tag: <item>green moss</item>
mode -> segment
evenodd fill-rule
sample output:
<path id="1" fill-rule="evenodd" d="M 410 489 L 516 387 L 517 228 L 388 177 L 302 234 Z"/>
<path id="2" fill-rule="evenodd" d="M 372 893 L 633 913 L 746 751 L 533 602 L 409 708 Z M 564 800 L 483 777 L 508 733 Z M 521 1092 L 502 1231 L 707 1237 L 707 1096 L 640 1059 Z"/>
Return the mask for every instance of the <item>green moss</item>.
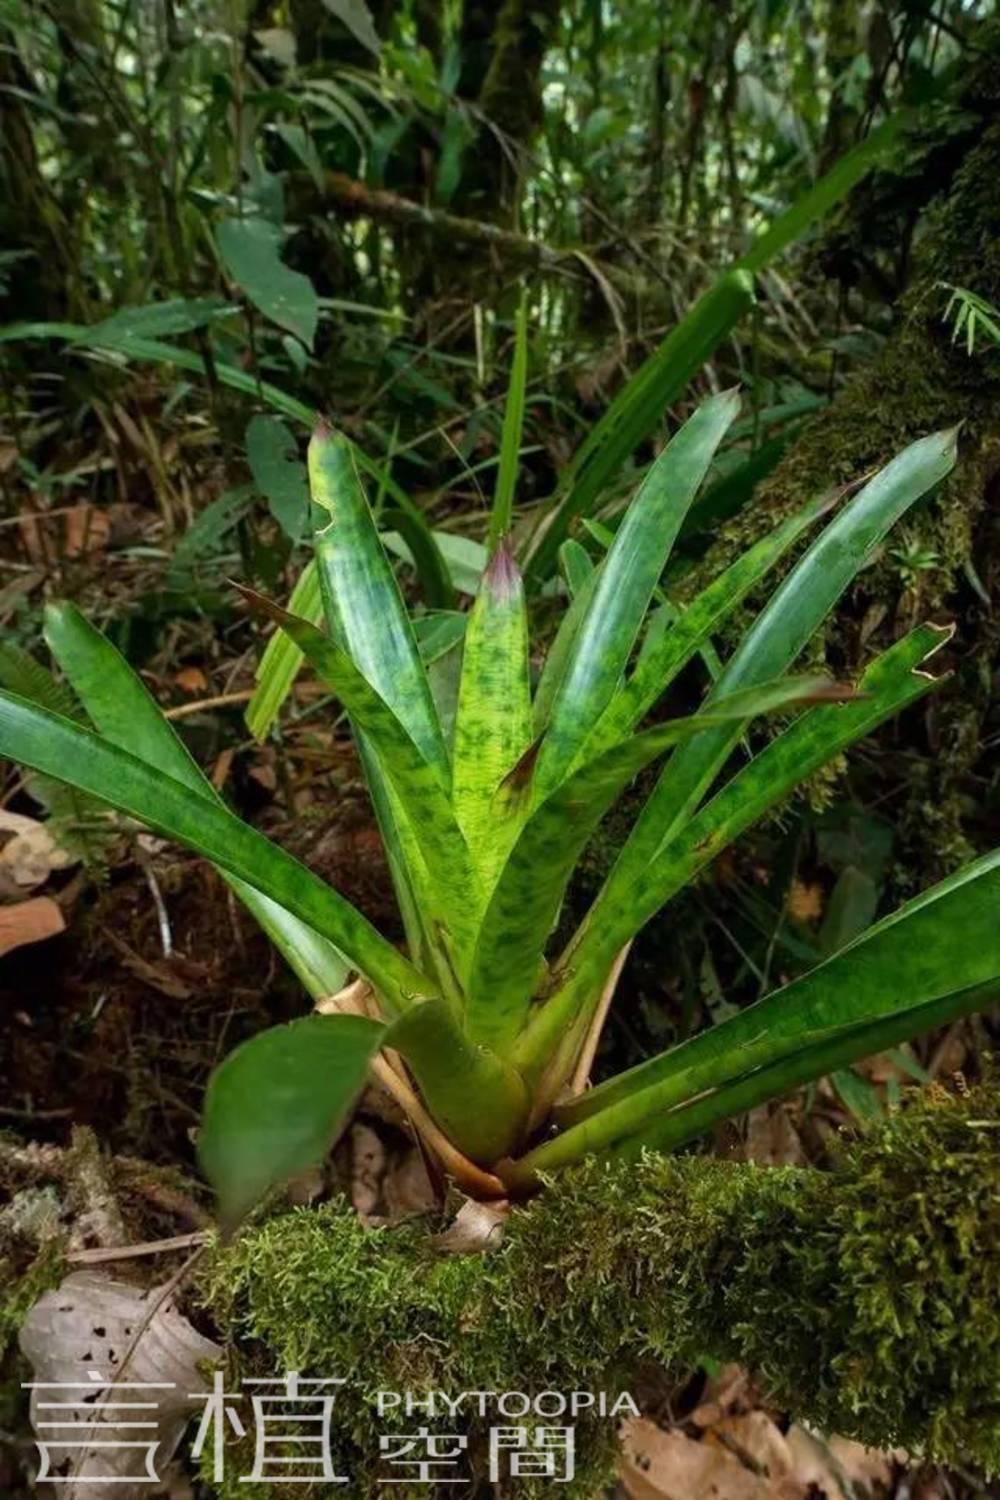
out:
<path id="1" fill-rule="evenodd" d="M 13 1255 L 0 1254 L 0 1361 L 4 1358 L 34 1302 L 45 1292 L 58 1285 L 65 1273 L 64 1247 L 61 1238 L 53 1238 L 44 1242 L 35 1257 L 25 1266 Z"/>
<path id="2" fill-rule="evenodd" d="M 831 1171 L 759 1168 L 697 1157 L 649 1157 L 635 1167 L 595 1162 L 558 1178 L 543 1195 L 510 1216 L 502 1248 L 482 1256 L 441 1256 L 423 1225 L 372 1231 L 339 1205 L 284 1214 L 248 1231 L 211 1266 L 204 1292 L 241 1357 L 265 1367 L 347 1377 L 337 1408 L 338 1455 L 359 1495 L 373 1493 L 380 1423 L 371 1404 L 374 1391 L 623 1391 L 648 1359 L 683 1368 L 710 1354 L 762 1370 L 780 1404 L 826 1429 L 990 1469 L 1000 1465 L 1000 1089 L 985 1086 L 960 1099 L 929 1089 L 870 1136 L 844 1145 Z M 581 1495 L 592 1494 L 612 1461 L 612 1422 L 592 1418 L 577 1423 Z M 465 1418 L 473 1455 L 481 1465 L 487 1420 Z"/>

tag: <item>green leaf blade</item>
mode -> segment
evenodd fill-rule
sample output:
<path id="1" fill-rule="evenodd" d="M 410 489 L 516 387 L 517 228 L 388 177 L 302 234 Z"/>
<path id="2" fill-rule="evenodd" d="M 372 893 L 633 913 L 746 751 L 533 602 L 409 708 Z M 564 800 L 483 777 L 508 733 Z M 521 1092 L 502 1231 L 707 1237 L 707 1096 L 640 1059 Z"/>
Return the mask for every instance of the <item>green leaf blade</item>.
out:
<path id="1" fill-rule="evenodd" d="M 558 1140 L 531 1155 L 530 1171 L 547 1170 L 619 1140 L 664 1149 L 681 1144 L 715 1122 L 765 1099 L 982 1006 L 1000 992 L 1000 852 L 996 850 L 906 904 L 815 969 L 715 1027 L 590 1092 L 557 1113 L 568 1129 Z"/>
<path id="2" fill-rule="evenodd" d="M 309 449 L 310 483 L 314 502 L 324 518 L 315 538 L 317 564 L 329 631 L 401 721 L 428 761 L 444 770 L 449 762 L 427 677 L 396 579 L 382 546 L 349 445 L 323 424 L 314 432 Z"/>
<path id="3" fill-rule="evenodd" d="M 487 889 L 491 884 L 517 830 L 517 820 L 505 816 L 496 796 L 501 783 L 531 742 L 532 726 L 527 613 L 521 576 L 505 541 L 501 540 L 488 566 L 466 630 L 453 747 L 452 802 Z"/>
<path id="4" fill-rule="evenodd" d="M 291 856 L 229 812 L 225 807 L 75 724 L 4 691 L 0 695 L 0 754 L 88 793 L 165 836 L 186 844 L 292 913 L 331 942 L 379 990 L 392 1014 L 404 1009 L 415 995 L 434 993 L 434 987 L 342 897 Z"/>
<path id="5" fill-rule="evenodd" d="M 715 684 L 713 697 L 778 676 L 787 670 L 875 548 L 902 515 L 951 471 L 955 461 L 955 431 L 950 430 L 916 441 L 891 460 L 822 531 L 755 620 Z M 737 741 L 740 731 L 722 726 L 685 745 L 666 767 L 623 849 L 607 883 L 612 895 L 629 885 L 696 808 Z"/>
<path id="6" fill-rule="evenodd" d="M 278 629 L 269 639 L 255 673 L 256 687 L 244 715 L 247 728 L 259 743 L 267 736 L 291 690 L 304 659 L 302 650 L 283 629 Z M 323 606 L 316 560 L 311 558 L 297 580 L 288 604 L 288 612 L 315 625 L 323 618 Z"/>
<path id="7" fill-rule="evenodd" d="M 281 227 L 259 217 L 223 219 L 215 230 L 216 246 L 229 274 L 263 315 L 301 340 L 308 349 L 312 349 L 319 313 L 318 299 L 311 280 L 285 264 L 280 253 L 286 234 Z"/>
<path id="8" fill-rule="evenodd" d="M 533 541 L 527 571 L 534 581 L 543 581 L 552 570 L 559 546 L 575 518 L 589 514 L 602 490 L 630 452 L 653 431 L 668 406 L 752 306 L 754 297 L 752 277 L 744 269 L 725 273 L 701 297 L 622 390 L 575 455 L 563 483 L 563 498 L 543 521 Z"/>
<path id="9" fill-rule="evenodd" d="M 585 617 L 574 642 L 569 663 L 553 702 L 536 774 L 536 784 L 541 792 L 554 786 L 578 758 L 587 734 L 611 701 L 641 629 L 643 619 L 678 532 L 722 438 L 738 412 L 739 398 L 735 391 L 708 399 L 676 434 L 656 460 L 627 511 L 603 564 Z"/>
<path id="10" fill-rule="evenodd" d="M 45 638 L 54 656 L 72 684 L 94 725 L 108 740 L 202 796 L 210 797 L 222 806 L 222 799 L 141 681 L 110 641 L 94 628 L 71 603 L 47 605 L 45 616 Z M 220 871 L 278 949 L 315 1000 L 339 989 L 349 973 L 349 965 L 336 947 L 309 926 L 249 884 Z"/>
<path id="11" fill-rule="evenodd" d="M 565 1028 L 596 1002 L 599 985 L 619 950 L 656 912 L 739 835 L 813 773 L 864 735 L 938 685 L 921 666 L 951 636 L 951 627 L 919 626 L 877 658 L 861 677 L 858 701 L 809 709 L 728 782 L 696 815 L 692 816 L 629 886 L 606 884 L 561 961 L 564 982 L 540 1010 L 519 1041 L 517 1051 L 524 1069 L 536 1072 Z M 705 704 L 706 717 L 711 715 L 714 699 Z M 577 1107 L 590 1110 L 590 1095 Z M 716 727 L 702 733 L 719 733 Z"/>
<path id="12" fill-rule="evenodd" d="M 438 915 L 450 930 L 461 954 L 470 945 L 470 927 L 477 906 L 476 889 L 478 884 L 465 839 L 451 807 L 440 770 L 429 764 L 398 718 L 345 652 L 313 625 L 294 616 L 250 589 L 241 586 L 239 592 L 254 608 L 272 618 L 300 648 L 323 681 L 336 693 L 363 739 L 377 759 L 399 803 L 428 872 Z"/>
<path id="13" fill-rule="evenodd" d="M 216 1192 L 220 1219 L 224 1228 L 230 1231 L 267 1193 L 322 1162 L 343 1127 L 387 1028 L 365 1017 L 314 1015 L 262 1032 L 236 1048 L 212 1074 L 207 1088 L 197 1146 L 199 1165 Z"/>
<path id="14" fill-rule="evenodd" d="M 718 701 L 710 717 L 699 715 L 666 722 L 606 751 L 581 767 L 539 804 L 526 821 L 503 868 L 483 917 L 468 985 L 466 1020 L 471 1036 L 503 1054 L 514 1042 L 527 1014 L 538 975 L 543 971 L 544 949 L 577 860 L 610 807 L 634 776 L 674 745 L 704 730 L 706 723 L 736 721 L 744 725 L 754 716 L 784 710 L 807 701 L 841 701 L 854 693 L 823 678 L 807 677 L 777 681 Z"/>

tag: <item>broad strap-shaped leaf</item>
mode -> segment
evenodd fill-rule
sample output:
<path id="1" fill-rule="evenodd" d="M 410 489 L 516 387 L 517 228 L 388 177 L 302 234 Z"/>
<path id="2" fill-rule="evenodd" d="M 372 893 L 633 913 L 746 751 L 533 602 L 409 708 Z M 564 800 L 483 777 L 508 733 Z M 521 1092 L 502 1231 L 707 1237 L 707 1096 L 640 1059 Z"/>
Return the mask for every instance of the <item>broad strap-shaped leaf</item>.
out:
<path id="1" fill-rule="evenodd" d="M 304 659 L 302 651 L 284 631 L 278 630 L 270 637 L 255 673 L 256 687 L 244 715 L 249 731 L 259 743 L 265 739 L 289 694 Z M 316 560 L 311 558 L 297 580 L 288 604 L 288 612 L 317 625 L 324 615 Z"/>
<path id="2" fill-rule="evenodd" d="M 759 1104 L 828 1075 L 835 1079 L 853 1063 L 894 1048 L 925 1033 L 950 1025 L 956 1020 L 991 1007 L 1000 999 L 1000 980 L 995 979 L 985 984 L 957 991 L 924 1005 L 904 1008 L 873 1023 L 848 1030 L 723 1085 L 692 1104 L 653 1118 L 646 1126 L 617 1144 L 614 1154 L 633 1157 L 648 1149 L 671 1150 L 698 1137 L 718 1122 L 754 1108 Z M 846 1077 L 858 1077 L 848 1070 Z"/>
<path id="3" fill-rule="evenodd" d="M 533 714 L 535 733 L 539 734 L 545 730 L 553 704 L 571 660 L 576 639 L 586 617 L 603 565 L 603 559 L 580 584 L 563 615 L 546 655 L 541 674 L 534 695 Z"/>
<path id="4" fill-rule="evenodd" d="M 859 701 L 813 708 L 801 716 L 725 785 L 674 837 L 628 887 L 606 884 L 560 962 L 562 982 L 523 1033 L 515 1051 L 523 1069 L 532 1077 L 542 1068 L 562 1032 L 596 1002 L 600 984 L 617 953 L 653 915 L 742 832 L 822 766 L 887 719 L 937 686 L 937 681 L 919 668 L 951 636 L 953 628 L 925 625 L 915 629 L 872 662 L 859 682 Z"/>
<path id="5" fill-rule="evenodd" d="M 924 1028 L 963 1012 L 971 993 L 976 992 L 974 1006 L 985 1004 L 989 993 L 1000 993 L 1000 853 L 998 849 L 913 899 L 818 967 L 720 1024 L 581 1096 L 556 1112 L 560 1122 L 569 1127 L 556 1144 L 561 1161 L 572 1160 L 581 1144 L 590 1150 L 634 1134 L 646 1122 L 661 1116 L 665 1132 L 671 1131 L 668 1113 L 758 1070 L 771 1075 L 753 1085 L 753 1102 L 914 1035 Z M 727 1113 L 749 1106 L 730 1097 Z M 535 1167 L 557 1164 L 549 1156 Z"/>
<path id="6" fill-rule="evenodd" d="M 50 604 L 45 611 L 45 637 L 53 655 L 62 668 L 100 735 L 200 794 L 222 803 L 222 798 L 199 767 L 142 682 L 111 642 L 90 624 L 71 603 Z M 223 875 L 315 999 L 339 990 L 350 968 L 342 954 L 318 932 L 253 887 L 223 871 Z"/>
<path id="7" fill-rule="evenodd" d="M 314 539 L 328 630 L 394 712 L 430 764 L 446 769 L 448 758 L 425 671 L 399 587 L 376 530 L 350 445 L 322 423 L 315 431 L 309 446 L 309 470 L 312 499 L 323 519 Z"/>
<path id="8" fill-rule="evenodd" d="M 785 673 L 892 525 L 918 500 L 950 473 L 955 461 L 955 430 L 948 430 L 914 442 L 882 469 L 821 532 L 754 622 L 716 682 L 712 693 L 718 696 Z M 693 812 L 723 766 L 740 733 L 723 725 L 692 741 L 672 757 L 623 848 L 607 882 L 613 899 L 632 884 L 656 853 Z"/>
<path id="9" fill-rule="evenodd" d="M 707 290 L 625 386 L 580 447 L 560 485 L 562 496 L 554 510 L 544 518 L 533 538 L 526 571 L 539 584 L 552 572 L 558 549 L 575 517 L 588 515 L 616 471 L 632 451 L 655 430 L 665 411 L 754 303 L 753 278 L 742 269 L 725 273 Z"/>
<path id="10" fill-rule="evenodd" d="M 450 929 L 461 953 L 468 948 L 477 905 L 476 893 L 478 884 L 466 840 L 456 820 L 440 769 L 429 763 L 389 705 L 361 673 L 346 652 L 309 621 L 298 619 L 255 591 L 237 586 L 251 607 L 275 621 L 304 653 L 311 666 L 337 695 L 366 744 L 374 754 L 401 807 L 430 878 L 430 891 L 440 918 Z"/>
<path id="11" fill-rule="evenodd" d="M 838 495 L 817 500 L 796 513 L 742 555 L 706 587 L 681 612 L 664 605 L 652 618 L 633 671 L 611 702 L 593 732 L 587 747 L 591 755 L 620 739 L 637 726 L 686 665 L 744 600 L 750 591 L 816 521 L 830 510 Z"/>
<path id="12" fill-rule="evenodd" d="M 13 694 L 0 691 L 0 755 L 87 792 L 165 836 L 185 844 L 272 899 L 332 942 L 381 994 L 391 1015 L 403 1010 L 415 996 L 436 993 L 433 984 L 388 943 L 352 905 L 298 861 L 218 803 L 88 731 Z"/>
<path id="13" fill-rule="evenodd" d="M 521 1029 L 542 969 L 544 949 L 578 857 L 615 800 L 634 776 L 675 744 L 703 730 L 707 722 L 746 722 L 758 714 L 782 711 L 806 702 L 839 701 L 853 697 L 855 691 L 816 676 L 781 680 L 718 701 L 707 721 L 702 715 L 668 721 L 604 752 L 565 780 L 528 817 L 507 860 L 483 918 L 469 980 L 466 1021 L 471 1037 L 504 1053 Z"/>
<path id="14" fill-rule="evenodd" d="M 528 747 L 532 736 L 532 711 L 529 672 L 527 614 L 521 577 L 505 540 L 501 539 L 485 572 L 466 630 L 453 743 L 452 802 L 486 889 L 490 887 L 517 831 L 517 820 L 494 800 L 501 782 Z"/>
<path id="15" fill-rule="evenodd" d="M 210 1076 L 196 1145 L 200 1167 L 216 1192 L 220 1220 L 225 1231 L 231 1229 L 272 1189 L 321 1164 L 347 1120 L 350 1110 L 365 1083 L 368 1066 L 381 1044 L 387 1027 L 365 1017 L 349 1015 L 313 1015 L 264 1031 L 239 1045 Z"/>
<path id="16" fill-rule="evenodd" d="M 585 616 L 573 644 L 570 659 L 552 705 L 534 779 L 540 795 L 550 790 L 566 775 L 578 759 L 586 738 L 614 695 L 641 630 L 644 617 L 678 531 L 720 443 L 738 410 L 739 396 L 734 391 L 707 400 L 677 432 L 650 469 L 622 521 L 601 570 Z"/>
<path id="17" fill-rule="evenodd" d="M 490 1165 L 515 1150 L 528 1116 L 529 1102 L 524 1082 L 510 1064 L 470 1038 L 459 1020 L 440 998 L 417 1005 L 395 1022 L 385 1037 L 385 1045 L 402 1054 L 419 1087 L 423 1099 L 436 1122 L 465 1154 L 478 1163 Z"/>

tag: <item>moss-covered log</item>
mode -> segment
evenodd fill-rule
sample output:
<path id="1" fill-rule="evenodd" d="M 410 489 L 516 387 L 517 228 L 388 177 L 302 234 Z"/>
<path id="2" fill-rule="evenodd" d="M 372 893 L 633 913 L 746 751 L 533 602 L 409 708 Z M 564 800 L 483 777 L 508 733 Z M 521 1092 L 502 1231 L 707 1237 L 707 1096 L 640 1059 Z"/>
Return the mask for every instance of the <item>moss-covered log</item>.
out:
<path id="1" fill-rule="evenodd" d="M 635 1168 L 595 1163 L 558 1179 L 542 1196 L 509 1216 L 502 1246 L 483 1255 L 442 1255 L 424 1225 L 372 1231 L 337 1204 L 280 1215 L 250 1230 L 214 1259 L 204 1292 L 234 1342 L 234 1361 L 347 1379 L 337 1405 L 338 1460 L 352 1477 L 352 1494 L 373 1494 L 379 1435 L 394 1425 L 374 1412 L 374 1392 L 627 1392 L 645 1362 L 691 1367 L 708 1355 L 739 1361 L 764 1374 L 777 1403 L 823 1428 L 990 1470 L 1000 1462 L 1000 1089 L 984 1086 L 961 1098 L 929 1089 L 870 1136 L 845 1144 L 831 1170 L 768 1169 L 704 1158 L 648 1158 Z M 614 1460 L 614 1422 L 586 1416 L 577 1422 L 579 1496 L 590 1496 Z M 486 1420 L 465 1408 L 459 1418 L 419 1419 L 420 1425 L 469 1433 L 472 1458 L 482 1461 Z"/>

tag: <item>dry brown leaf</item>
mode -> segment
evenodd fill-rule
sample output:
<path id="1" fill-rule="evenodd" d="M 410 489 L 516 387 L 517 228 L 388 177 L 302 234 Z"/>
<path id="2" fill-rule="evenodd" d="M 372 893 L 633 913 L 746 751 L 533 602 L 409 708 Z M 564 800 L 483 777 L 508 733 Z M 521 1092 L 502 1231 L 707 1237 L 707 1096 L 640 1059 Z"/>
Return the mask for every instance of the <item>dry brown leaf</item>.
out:
<path id="1" fill-rule="evenodd" d="M 765 1104 L 751 1111 L 748 1116 L 747 1131 L 744 1152 L 746 1159 L 765 1165 L 804 1165 L 807 1160 L 800 1138 L 787 1109 L 779 1104 Z"/>
<path id="2" fill-rule="evenodd" d="M 188 666 L 179 670 L 175 675 L 175 684 L 185 693 L 193 694 L 206 691 L 209 685 L 208 680 L 203 670 L 196 666 Z"/>
<path id="3" fill-rule="evenodd" d="M 735 1454 L 718 1442 L 698 1442 L 678 1429 L 665 1431 L 647 1418 L 632 1418 L 623 1429 L 623 1453 L 620 1470 L 621 1480 L 631 1500 L 806 1500 L 803 1488 L 787 1474 L 769 1478 L 746 1467 Z"/>
<path id="4" fill-rule="evenodd" d="M 888 1453 L 868 1448 L 851 1440 L 838 1437 L 826 1439 L 797 1424 L 792 1424 L 785 1437 L 796 1479 L 808 1490 L 810 1485 L 818 1500 L 856 1500 L 860 1496 L 886 1492 L 891 1484 L 894 1461 L 905 1462 L 906 1455 L 901 1452 Z"/>
<path id="5" fill-rule="evenodd" d="M 65 930 L 65 921 L 61 909 L 55 901 L 48 897 L 34 897 L 11 906 L 0 907 L 0 956 L 22 946 L 44 940 L 57 935 Z"/>
<path id="6" fill-rule="evenodd" d="M 793 1472 L 792 1454 L 783 1435 L 768 1414 L 760 1409 L 741 1414 L 725 1416 L 711 1428 L 706 1437 L 706 1441 L 719 1443 L 737 1456 L 748 1467 L 773 1481 L 787 1479 Z"/>
<path id="7" fill-rule="evenodd" d="M 437 1250 L 450 1254 L 478 1253 L 488 1249 L 495 1249 L 502 1243 L 504 1222 L 510 1211 L 510 1204 L 505 1200 L 487 1203 L 469 1199 L 465 1201 L 452 1222 L 444 1232 L 436 1236 L 432 1243 Z"/>
<path id="8" fill-rule="evenodd" d="M 66 558 L 72 559 L 103 550 L 109 541 L 111 532 L 111 520 L 105 512 L 87 503 L 81 503 L 70 510 L 65 518 L 65 522 L 62 553 Z"/>
<path id="9" fill-rule="evenodd" d="M 710 1427 L 735 1408 L 745 1409 L 754 1399 L 749 1375 L 743 1367 L 733 1362 L 723 1366 L 707 1380 L 700 1403 L 686 1420 L 701 1428 Z"/>
<path id="10" fill-rule="evenodd" d="M 58 513 L 50 514 L 44 511 L 33 512 L 27 511 L 19 517 L 18 523 L 25 552 L 34 564 L 47 564 L 58 559 L 74 559 L 103 550 L 111 538 L 111 520 L 107 512 L 86 502 L 82 502 Z"/>
<path id="11" fill-rule="evenodd" d="M 788 893 L 786 903 L 788 914 L 796 920 L 803 922 L 811 922 L 819 919 L 824 910 L 824 899 L 822 886 L 815 883 L 807 883 L 797 878 L 792 880 Z"/>
<path id="12" fill-rule="evenodd" d="M 0 808 L 0 834 L 12 834 L 0 852 L 0 874 L 5 875 L 19 888 L 31 889 L 45 882 L 53 870 L 65 868 L 76 862 L 75 857 L 59 846 L 46 824 L 27 816 Z"/>
<path id="13" fill-rule="evenodd" d="M 418 1214 L 427 1213 L 435 1207 L 437 1199 L 423 1158 L 418 1148 L 414 1147 L 405 1151 L 401 1157 L 393 1163 L 384 1180 L 383 1193 L 387 1216 L 391 1222 L 395 1223 Z"/>
<path id="14" fill-rule="evenodd" d="M 58 1489 L 62 1500 L 139 1500 L 150 1492 L 146 1446 L 96 1448 L 97 1441 L 120 1443 L 131 1434 L 118 1432 L 111 1409 L 101 1403 L 141 1399 L 153 1405 L 142 1417 L 155 1423 L 154 1473 L 162 1474 L 197 1406 L 189 1397 L 209 1388 L 204 1366 L 219 1363 L 223 1350 L 198 1333 L 173 1305 L 163 1287 L 145 1290 L 92 1271 L 74 1272 L 35 1303 L 22 1328 L 19 1341 L 37 1385 L 77 1385 L 77 1390 L 57 1394 L 33 1389 L 30 1421 L 38 1432 L 41 1400 L 78 1403 L 63 1430 L 45 1429 L 45 1438 L 67 1441 L 68 1446 L 50 1451 L 52 1470 L 69 1469 Z M 145 1383 L 152 1387 L 139 1396 L 124 1394 L 128 1386 Z"/>

